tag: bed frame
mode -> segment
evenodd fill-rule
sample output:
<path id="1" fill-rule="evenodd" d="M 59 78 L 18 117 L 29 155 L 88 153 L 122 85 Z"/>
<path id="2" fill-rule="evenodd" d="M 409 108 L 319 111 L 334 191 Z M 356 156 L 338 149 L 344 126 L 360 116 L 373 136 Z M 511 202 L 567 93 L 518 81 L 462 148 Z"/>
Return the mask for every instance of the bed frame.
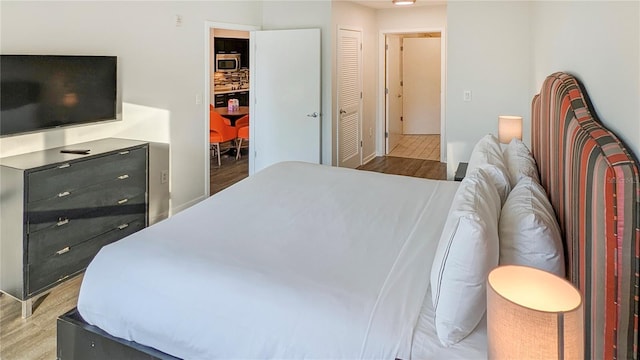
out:
<path id="1" fill-rule="evenodd" d="M 609 131 L 598 121 L 582 87 L 574 77 L 565 73 L 554 73 L 546 79 L 539 95 L 534 96 L 532 107 L 532 151 L 539 167 L 542 183 L 550 197 L 564 235 L 568 278 L 583 292 L 585 315 L 585 359 L 638 359 L 638 301 L 640 238 L 640 185 L 637 163 L 618 138 Z M 139 344 L 110 336 L 100 329 L 83 321 L 75 308 L 58 319 L 57 359 L 176 359 L 169 355 Z"/>
<path id="2" fill-rule="evenodd" d="M 561 72 L 550 75 L 544 82 L 540 94 L 534 97 L 532 107 L 532 151 L 537 162 L 542 183 L 556 212 L 565 242 L 568 279 L 581 290 L 584 299 L 585 359 L 638 359 L 638 306 L 640 223 L 640 185 L 637 162 L 619 139 L 604 127 L 597 118 L 583 88 L 576 78 Z"/>

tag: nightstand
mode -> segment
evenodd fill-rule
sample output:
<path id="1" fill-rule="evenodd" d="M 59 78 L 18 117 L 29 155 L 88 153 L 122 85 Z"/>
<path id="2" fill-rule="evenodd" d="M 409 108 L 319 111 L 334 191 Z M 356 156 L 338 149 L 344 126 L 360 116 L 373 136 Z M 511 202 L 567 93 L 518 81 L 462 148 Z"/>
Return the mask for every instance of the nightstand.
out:
<path id="1" fill-rule="evenodd" d="M 464 178 L 465 177 L 468 165 L 468 163 L 466 162 L 460 162 L 457 168 L 454 178 L 455 181 L 462 181 Z"/>

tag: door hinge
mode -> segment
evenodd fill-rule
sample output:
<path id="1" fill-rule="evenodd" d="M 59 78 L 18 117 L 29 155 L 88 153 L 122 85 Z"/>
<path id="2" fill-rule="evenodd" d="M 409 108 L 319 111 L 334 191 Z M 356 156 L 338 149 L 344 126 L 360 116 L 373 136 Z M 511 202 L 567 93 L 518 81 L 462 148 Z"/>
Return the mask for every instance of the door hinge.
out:
<path id="1" fill-rule="evenodd" d="M 387 88 L 385 88 L 385 94 L 389 95 L 387 94 L 389 94 L 389 89 Z"/>
<path id="2" fill-rule="evenodd" d="M 363 97 L 363 93 L 361 91 L 360 93 L 360 99 L 364 98 Z"/>
<path id="3" fill-rule="evenodd" d="M 364 49 L 363 48 L 362 43 L 360 43 L 360 50 Z"/>
<path id="4" fill-rule="evenodd" d="M 385 138 L 388 138 L 389 136 L 389 132 L 385 132 Z"/>
<path id="5" fill-rule="evenodd" d="M 385 46 L 385 50 L 388 50 L 389 49 L 389 45 L 387 43 Z"/>
<path id="6" fill-rule="evenodd" d="M 400 51 L 403 51 L 403 46 L 401 46 L 400 49 Z"/>
<path id="7" fill-rule="evenodd" d="M 400 81 L 400 86 L 403 87 L 403 81 Z"/>
<path id="8" fill-rule="evenodd" d="M 400 119 L 400 121 L 403 121 L 403 116 L 401 116 Z"/>
<path id="9" fill-rule="evenodd" d="M 360 147 L 363 147 L 363 141 L 360 141 Z"/>

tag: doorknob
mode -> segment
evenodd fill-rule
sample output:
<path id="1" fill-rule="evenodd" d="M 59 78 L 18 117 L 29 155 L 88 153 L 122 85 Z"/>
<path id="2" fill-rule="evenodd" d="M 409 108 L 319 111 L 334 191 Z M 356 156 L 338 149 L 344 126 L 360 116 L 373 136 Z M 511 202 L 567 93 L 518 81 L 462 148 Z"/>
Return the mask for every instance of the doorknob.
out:
<path id="1" fill-rule="evenodd" d="M 314 112 L 310 114 L 307 114 L 307 117 L 311 117 L 316 118 L 320 115 L 319 114 L 318 112 Z"/>
<path id="2" fill-rule="evenodd" d="M 347 112 L 345 110 L 341 109 L 340 110 L 340 114 L 346 114 Z"/>

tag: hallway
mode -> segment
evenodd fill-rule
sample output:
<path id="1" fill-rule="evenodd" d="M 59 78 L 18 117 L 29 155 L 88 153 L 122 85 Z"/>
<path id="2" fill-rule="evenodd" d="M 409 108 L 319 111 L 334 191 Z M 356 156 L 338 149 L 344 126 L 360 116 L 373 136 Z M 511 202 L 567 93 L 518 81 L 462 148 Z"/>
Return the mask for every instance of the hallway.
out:
<path id="1" fill-rule="evenodd" d="M 402 135 L 398 144 L 387 156 L 398 157 L 411 158 L 425 160 L 440 161 L 440 136 L 438 133 L 433 135 Z"/>

